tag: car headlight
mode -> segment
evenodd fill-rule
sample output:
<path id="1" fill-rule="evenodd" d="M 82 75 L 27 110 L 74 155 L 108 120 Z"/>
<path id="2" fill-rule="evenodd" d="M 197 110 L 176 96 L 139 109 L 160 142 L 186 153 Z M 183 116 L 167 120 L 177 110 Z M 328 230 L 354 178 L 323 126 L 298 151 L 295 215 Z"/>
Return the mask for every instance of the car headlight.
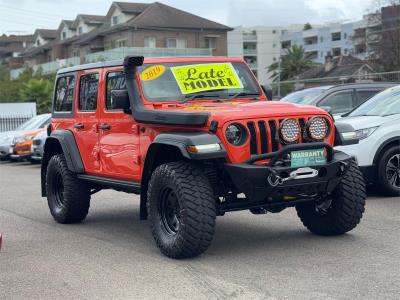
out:
<path id="1" fill-rule="evenodd" d="M 235 123 L 228 126 L 225 132 L 226 139 L 227 139 L 229 143 L 235 146 L 240 146 L 244 144 L 246 142 L 248 138 L 248 134 L 247 130 L 243 125 L 236 123 Z"/>
<path id="2" fill-rule="evenodd" d="M 19 137 L 15 137 L 13 141 L 13 144 L 20 143 L 31 140 L 35 137 L 33 136 L 23 136 Z"/>
<path id="3" fill-rule="evenodd" d="M 378 126 L 376 127 L 366 128 L 364 129 L 356 130 L 356 137 L 360 140 L 364 139 L 370 136 L 378 127 Z"/>
<path id="4" fill-rule="evenodd" d="M 300 126 L 297 120 L 295 119 L 286 119 L 281 122 L 279 131 L 281 139 L 286 143 L 291 143 L 295 142 L 299 139 L 300 135 Z"/>
<path id="5" fill-rule="evenodd" d="M 309 137 L 314 140 L 318 141 L 322 140 L 327 136 L 328 132 L 328 125 L 326 119 L 322 117 L 313 117 L 308 121 L 307 126 L 307 132 Z"/>

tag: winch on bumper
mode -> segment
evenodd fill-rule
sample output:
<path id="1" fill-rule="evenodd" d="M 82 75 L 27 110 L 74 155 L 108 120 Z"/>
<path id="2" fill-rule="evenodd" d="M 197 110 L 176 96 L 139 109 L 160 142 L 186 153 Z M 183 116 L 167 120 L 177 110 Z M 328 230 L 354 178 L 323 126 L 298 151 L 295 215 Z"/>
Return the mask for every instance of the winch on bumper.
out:
<path id="1" fill-rule="evenodd" d="M 332 192 L 338 184 L 348 168 L 350 162 L 353 158 L 342 152 L 334 151 L 331 145 L 324 143 L 311 143 L 309 144 L 301 144 L 287 145 L 280 150 L 276 152 L 252 156 L 249 160 L 242 164 L 225 164 L 225 168 L 237 190 L 246 195 L 246 203 L 239 201 L 246 206 L 254 206 L 266 204 L 277 199 L 284 201 L 285 197 L 296 199 L 300 197 L 302 201 L 313 200 L 313 198 L 306 195 L 325 194 Z M 321 149 L 326 149 L 326 162 L 319 165 L 296 167 L 291 167 L 289 154 L 293 151 Z M 268 160 L 268 163 L 260 164 L 254 163 Z"/>

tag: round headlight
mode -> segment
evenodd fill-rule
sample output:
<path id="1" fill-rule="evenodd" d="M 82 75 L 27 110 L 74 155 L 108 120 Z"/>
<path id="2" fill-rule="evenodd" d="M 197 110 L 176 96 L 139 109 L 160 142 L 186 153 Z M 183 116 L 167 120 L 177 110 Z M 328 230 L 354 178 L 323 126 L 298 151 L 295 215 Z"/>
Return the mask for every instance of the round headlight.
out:
<path id="1" fill-rule="evenodd" d="M 309 120 L 309 121 L 307 125 L 307 131 L 310 138 L 314 140 L 322 140 L 327 136 L 328 132 L 328 125 L 326 119 L 322 117 L 314 117 Z"/>
<path id="2" fill-rule="evenodd" d="M 236 123 L 235 123 L 228 126 L 225 132 L 226 138 L 231 145 L 238 146 L 242 145 L 246 142 L 248 134 L 246 129 L 243 125 Z"/>
<path id="3" fill-rule="evenodd" d="M 280 135 L 282 140 L 286 143 L 292 143 L 298 140 L 300 136 L 300 126 L 297 120 L 293 119 L 286 119 L 281 122 L 280 127 Z"/>

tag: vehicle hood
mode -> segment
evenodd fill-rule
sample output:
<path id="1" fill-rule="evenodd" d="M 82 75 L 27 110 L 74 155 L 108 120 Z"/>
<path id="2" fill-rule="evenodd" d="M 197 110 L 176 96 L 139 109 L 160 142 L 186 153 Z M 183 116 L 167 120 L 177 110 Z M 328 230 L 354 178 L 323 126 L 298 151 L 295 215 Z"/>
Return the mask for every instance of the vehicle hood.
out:
<path id="1" fill-rule="evenodd" d="M 274 101 L 242 102 L 234 102 L 227 102 L 217 103 L 213 102 L 191 103 L 183 106 L 177 105 L 174 110 L 189 112 L 193 112 L 206 111 L 210 113 L 210 117 L 209 120 L 217 120 L 221 125 L 226 122 L 236 120 L 264 118 L 299 117 L 309 115 L 325 115 L 329 117 L 329 114 L 325 111 L 314 106 L 304 105 L 299 105 L 286 102 Z"/>
<path id="2" fill-rule="evenodd" d="M 7 144 L 11 144 L 11 143 L 15 136 L 19 135 L 24 133 L 24 131 L 7 131 L 9 132 L 4 132 L 0 133 L 0 145 Z"/>
<path id="3" fill-rule="evenodd" d="M 389 122 L 391 123 L 396 122 L 400 122 L 400 114 L 395 114 L 397 115 L 383 116 L 358 116 L 341 118 L 340 121 L 336 121 L 339 123 L 345 123 L 350 125 L 356 130 L 364 129 L 366 128 L 377 127 Z"/>

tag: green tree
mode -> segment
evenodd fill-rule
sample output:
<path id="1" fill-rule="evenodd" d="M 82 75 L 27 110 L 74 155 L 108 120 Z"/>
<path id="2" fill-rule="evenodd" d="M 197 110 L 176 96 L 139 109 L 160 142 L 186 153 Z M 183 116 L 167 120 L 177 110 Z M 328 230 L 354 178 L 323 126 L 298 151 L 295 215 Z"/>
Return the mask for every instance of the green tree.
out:
<path id="1" fill-rule="evenodd" d="M 311 68 L 317 64 L 311 60 L 309 55 L 305 53 L 305 49 L 302 46 L 294 45 L 288 49 L 286 55 L 281 57 L 281 61 L 275 62 L 268 67 L 268 72 L 272 73 L 273 81 L 276 82 L 280 80 L 286 80 L 290 79 Z"/>
<path id="2" fill-rule="evenodd" d="M 22 85 L 22 89 L 20 91 L 20 96 L 21 100 L 25 101 L 29 101 L 36 102 L 37 106 L 38 113 L 46 113 L 51 111 L 51 101 L 52 97 L 53 83 L 48 80 L 32 78 Z"/>
<path id="3" fill-rule="evenodd" d="M 303 31 L 311 30 L 312 29 L 312 25 L 310 23 L 306 23 L 303 28 Z"/>

